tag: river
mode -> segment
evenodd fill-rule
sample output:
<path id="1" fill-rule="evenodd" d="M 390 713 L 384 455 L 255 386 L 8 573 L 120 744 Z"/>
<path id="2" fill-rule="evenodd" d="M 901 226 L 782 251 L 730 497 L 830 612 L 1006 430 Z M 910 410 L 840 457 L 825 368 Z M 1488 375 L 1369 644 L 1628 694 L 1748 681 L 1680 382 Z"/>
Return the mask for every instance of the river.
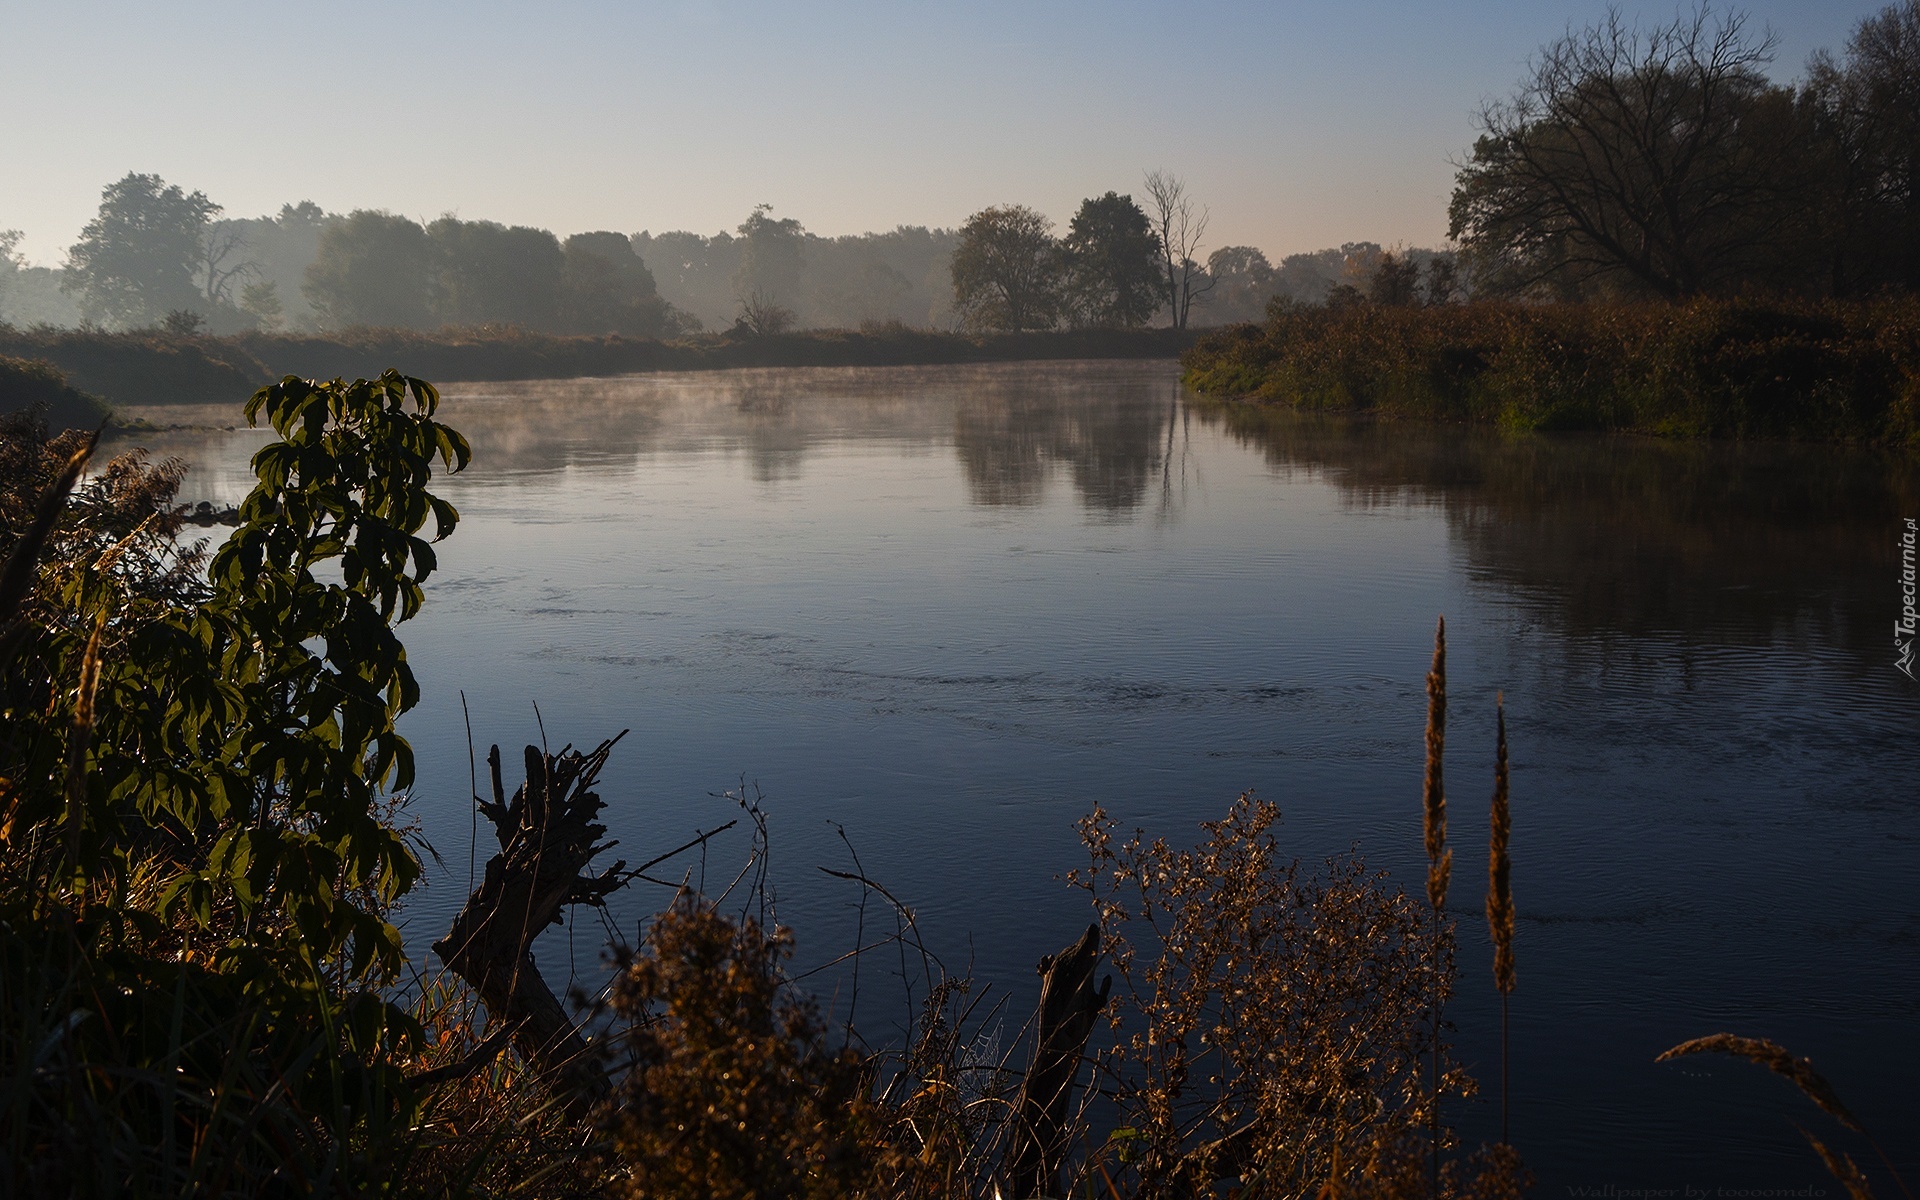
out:
<path id="1" fill-rule="evenodd" d="M 1495 693 L 1504 693 L 1511 737 L 1518 983 L 1513 999 L 1513 1137 L 1551 1197 L 1579 1188 L 1836 1188 L 1790 1124 L 1838 1133 L 1782 1081 L 1733 1060 L 1655 1065 L 1662 1048 L 1718 1030 L 1774 1038 L 1812 1061 L 1892 1148 L 1920 1129 L 1920 857 L 1914 846 L 1920 690 L 1894 666 L 1902 520 L 1920 515 L 1920 470 L 1879 453 L 1824 447 L 1699 445 L 1227 414 L 1191 404 L 1166 362 L 745 371 L 447 387 L 442 417 L 473 440 L 474 467 L 443 485 L 463 515 L 405 639 L 426 698 L 405 724 L 422 764 L 413 810 L 446 863 L 407 910 L 409 943 L 422 952 L 464 898 L 471 830 L 467 720 L 477 744 L 591 743 L 630 727 L 606 774 L 607 825 L 635 861 L 739 815 L 723 792 L 756 788 L 769 819 L 773 887 L 805 968 L 851 947 L 858 890 L 815 869 L 861 867 L 911 906 L 947 963 L 1010 993 L 1008 1034 L 1033 1001 L 1035 960 L 1074 939 L 1089 908 L 1059 877 L 1082 860 L 1072 822 L 1099 801 L 1122 823 L 1189 843 L 1246 788 L 1282 806 L 1284 847 L 1310 863 L 1354 846 L 1416 893 L 1423 887 L 1420 800 L 1424 684 L 1436 616 L 1447 617 L 1451 704 L 1448 769 L 1460 949 L 1454 1038 L 1484 1090 L 1451 1114 L 1470 1142 L 1497 1136 L 1498 1022 L 1482 904 Z M 262 434 L 247 429 L 150 433 L 135 440 L 194 464 L 182 498 L 237 501 Z M 585 921 L 545 949 L 591 984 L 607 930 Z M 738 828 L 706 849 L 708 885 L 740 868 L 747 844 Z M 627 935 L 666 893 L 637 884 L 607 915 Z M 238 413 L 177 409 L 154 420 L 230 424 Z M 883 1038 L 895 1017 L 863 996 L 862 1027 Z M 1893 1150 L 1911 1179 L 1920 1151 Z"/>

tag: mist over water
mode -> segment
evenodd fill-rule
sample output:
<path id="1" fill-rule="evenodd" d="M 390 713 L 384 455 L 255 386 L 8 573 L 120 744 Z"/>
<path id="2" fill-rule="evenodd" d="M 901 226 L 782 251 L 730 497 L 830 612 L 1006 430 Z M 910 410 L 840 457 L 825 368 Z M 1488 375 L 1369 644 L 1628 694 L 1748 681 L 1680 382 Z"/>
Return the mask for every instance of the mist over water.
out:
<path id="1" fill-rule="evenodd" d="M 409 944 L 422 956 L 464 898 L 471 828 L 463 689 L 476 744 L 591 743 L 631 726 L 606 773 L 607 823 L 634 862 L 737 815 L 715 792 L 758 784 L 770 814 L 780 919 L 796 929 L 803 968 L 853 946 L 856 891 L 815 869 L 850 865 L 842 826 L 868 872 L 911 905 L 948 964 L 1009 992 L 1009 1034 L 1033 1003 L 1035 960 L 1074 938 L 1089 911 L 1057 877 L 1081 861 L 1071 823 L 1099 800 L 1121 821 L 1185 842 L 1247 787 L 1282 805 L 1282 845 L 1309 862 L 1354 846 L 1411 888 L 1419 886 L 1421 733 L 1433 618 L 1448 617 L 1451 708 L 1448 747 L 1460 977 L 1448 1014 L 1484 1094 L 1455 1111 L 1468 1142 L 1496 1136 L 1497 1012 L 1480 904 L 1495 691 L 1505 691 L 1512 744 L 1519 987 L 1513 998 L 1513 1136 L 1550 1196 L 1563 1187 L 1832 1187 L 1788 1121 L 1812 1118 L 1786 1086 L 1741 1063 L 1654 1066 L 1660 1049 L 1717 1030 L 1770 1037 L 1813 1059 L 1872 1128 L 1920 1128 L 1913 1029 L 1920 986 L 1920 861 L 1911 844 L 1920 743 L 1916 688 L 1892 667 L 1900 519 L 1920 511 L 1915 469 L 1870 453 L 1811 447 L 1689 445 L 1219 415 L 1190 407 L 1170 363 L 1083 363 L 944 368 L 757 371 L 447 387 L 443 417 L 473 440 L 474 467 L 442 483 L 463 514 L 419 618 L 401 628 L 426 698 L 407 722 L 422 768 L 414 810 L 447 865 L 407 911 Z M 238 500 L 260 433 L 146 435 L 144 444 L 194 461 L 182 499 Z M 897 1023 L 898 991 L 878 964 L 863 981 L 857 1020 L 878 1041 Z M 585 923 L 543 950 L 591 985 L 607 930 Z M 737 830 L 706 852 L 706 884 L 723 887 L 746 854 Z M 608 919 L 628 935 L 664 891 L 619 896 Z"/>

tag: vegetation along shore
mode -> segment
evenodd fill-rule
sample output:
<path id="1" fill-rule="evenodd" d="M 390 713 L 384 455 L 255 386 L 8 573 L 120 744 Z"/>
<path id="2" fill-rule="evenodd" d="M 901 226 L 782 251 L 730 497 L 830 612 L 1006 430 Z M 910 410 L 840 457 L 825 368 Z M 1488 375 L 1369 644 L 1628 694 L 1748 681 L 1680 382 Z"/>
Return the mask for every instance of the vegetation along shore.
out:
<path id="1" fill-rule="evenodd" d="M 1266 322 L 1207 334 L 1182 357 L 1188 386 L 1209 398 L 1310 411 L 1355 410 L 1383 418 L 1470 422 L 1523 430 L 1609 430 L 1682 437 L 1793 438 L 1912 445 L 1920 440 L 1920 302 L 1905 296 L 1871 301 L 1743 300 L 1535 305 L 1499 301 L 1423 307 L 1370 303 L 1315 308 L 1275 303 Z"/>
<path id="2" fill-rule="evenodd" d="M 1196 333 L 1173 329 L 1093 329 L 966 333 L 942 332 L 881 323 L 858 330 L 819 330 L 740 337 L 724 335 L 669 340 L 542 334 L 511 327 L 454 328 L 431 332 L 389 328 L 353 329 L 330 335 L 252 333 L 228 337 L 180 336 L 157 330 L 110 332 L 45 328 L 21 330 L 0 325 L 0 359 L 22 360 L 11 374 L 0 374 L 0 412 L 51 399 L 26 378 L 58 380 L 113 407 L 236 401 L 264 384 L 289 375 L 307 378 L 372 377 L 396 360 L 442 380 L 481 381 L 616 375 L 636 372 L 791 366 L 870 366 L 1090 358 L 1173 358 L 1193 344 Z M 55 424 L 94 424 L 84 398 L 67 401 L 82 406 L 71 419 L 57 406 L 48 413 Z"/>

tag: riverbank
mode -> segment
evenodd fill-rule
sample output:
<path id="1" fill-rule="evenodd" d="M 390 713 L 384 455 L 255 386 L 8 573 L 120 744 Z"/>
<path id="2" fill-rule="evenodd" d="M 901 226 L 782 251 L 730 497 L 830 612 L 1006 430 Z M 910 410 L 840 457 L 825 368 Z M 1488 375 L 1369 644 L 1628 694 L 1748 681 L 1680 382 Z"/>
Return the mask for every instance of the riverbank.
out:
<path id="1" fill-rule="evenodd" d="M 1593 430 L 1637 432 L 1673 437 L 1788 438 L 1910 445 L 1920 441 L 1920 300 L 1901 299 L 1862 303 L 1696 301 L 1684 304 L 1546 305 L 1479 304 L 1419 309 L 1363 305 L 1342 309 L 1297 308 L 1277 310 L 1264 325 L 1241 326 L 1203 336 L 1182 358 L 1184 382 L 1206 397 L 1311 411 L 1356 411 L 1376 416 L 1488 424 L 1518 430 Z"/>
<path id="2" fill-rule="evenodd" d="M 21 330 L 0 326 L 0 355 L 51 363 L 73 387 L 118 406 L 240 400 L 259 387 L 289 374 L 309 378 L 374 377 L 389 367 L 436 380 L 468 382 L 606 376 L 655 371 L 709 370 L 742 367 L 926 365 L 1023 360 L 1174 358 L 1191 347 L 1199 335 L 1182 329 L 1086 330 L 974 335 L 884 326 L 861 330 L 819 330 L 758 337 L 713 336 L 670 341 L 549 335 L 508 328 L 450 329 L 432 333 L 394 329 L 356 329 L 330 335 L 248 334 L 229 337 L 177 336 L 151 331 L 120 333 L 55 329 Z"/>

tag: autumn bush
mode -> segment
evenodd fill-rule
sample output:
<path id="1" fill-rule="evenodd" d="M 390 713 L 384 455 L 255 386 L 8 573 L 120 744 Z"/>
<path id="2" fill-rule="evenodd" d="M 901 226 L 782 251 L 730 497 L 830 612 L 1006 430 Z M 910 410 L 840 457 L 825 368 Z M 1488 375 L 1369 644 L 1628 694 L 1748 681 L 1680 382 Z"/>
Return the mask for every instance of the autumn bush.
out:
<path id="1" fill-rule="evenodd" d="M 1920 299 L 1893 297 L 1867 302 L 1701 300 L 1680 303 L 1530 305 L 1486 303 L 1419 308 L 1363 304 L 1324 308 L 1275 303 L 1265 324 L 1238 327 L 1204 337 L 1182 358 L 1186 382 L 1203 395 L 1311 410 L 1363 411 L 1382 417 L 1482 423 L 1520 430 L 1620 430 L 1681 437 L 1776 437 L 1909 444 L 1920 438 Z"/>

